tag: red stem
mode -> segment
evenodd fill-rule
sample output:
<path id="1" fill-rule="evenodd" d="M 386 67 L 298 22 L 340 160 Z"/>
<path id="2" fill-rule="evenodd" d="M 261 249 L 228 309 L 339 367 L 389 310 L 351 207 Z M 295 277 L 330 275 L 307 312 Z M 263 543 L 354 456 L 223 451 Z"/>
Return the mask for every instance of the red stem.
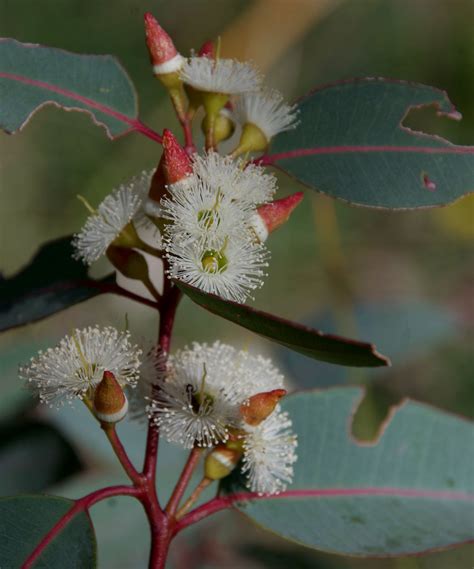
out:
<path id="1" fill-rule="evenodd" d="M 85 496 L 76 501 L 74 505 L 66 514 L 62 516 L 43 538 L 31 553 L 22 565 L 22 569 L 30 569 L 44 550 L 57 536 L 72 519 L 79 513 L 88 510 L 91 506 L 100 501 L 113 496 L 126 495 L 138 497 L 140 491 L 135 488 L 128 486 L 113 486 L 107 488 L 101 489 Z"/>
<path id="2" fill-rule="evenodd" d="M 194 447 L 190 453 L 177 483 L 174 489 L 167 506 L 166 507 L 166 511 L 170 516 L 174 516 L 195 469 L 199 461 L 202 451 L 202 449 Z"/>
<path id="3" fill-rule="evenodd" d="M 134 485 L 139 488 L 145 483 L 145 477 L 137 471 L 130 459 L 123 445 L 116 432 L 114 424 L 109 424 L 103 423 L 101 426 L 110 442 L 113 449 L 122 466 Z"/>

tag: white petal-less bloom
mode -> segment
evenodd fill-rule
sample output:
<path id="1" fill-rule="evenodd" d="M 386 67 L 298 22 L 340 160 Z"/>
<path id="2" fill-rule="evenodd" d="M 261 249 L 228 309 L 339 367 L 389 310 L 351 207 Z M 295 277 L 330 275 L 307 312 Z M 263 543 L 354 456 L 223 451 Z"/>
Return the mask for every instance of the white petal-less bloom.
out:
<path id="1" fill-rule="evenodd" d="M 235 105 L 234 116 L 238 123 L 242 125 L 249 123 L 253 124 L 259 128 L 268 141 L 278 133 L 297 127 L 297 113 L 296 106 L 291 106 L 284 102 L 281 94 L 275 90 L 269 92 L 264 92 L 246 93 L 239 97 Z"/>
<path id="2" fill-rule="evenodd" d="M 72 243 L 75 249 L 74 258 L 80 260 L 89 265 L 100 258 L 125 227 L 134 217 L 138 212 L 143 200 L 142 190 L 136 191 L 135 186 L 131 183 L 122 185 L 106 197 L 99 206 L 96 212 L 89 217 L 80 232 L 74 236 Z M 144 184 L 143 179 L 139 184 Z"/>
<path id="3" fill-rule="evenodd" d="M 20 377 L 29 382 L 31 386 L 39 395 L 41 401 L 50 405 L 54 403 L 63 404 L 64 400 L 81 399 L 89 392 L 95 388 L 102 379 L 104 371 L 111 371 L 121 386 L 134 385 L 138 380 L 141 350 L 131 344 L 129 332 L 121 332 L 111 327 L 89 327 L 81 330 L 75 329 L 71 336 L 64 337 L 56 347 L 40 352 L 36 358 L 32 358 L 29 364 L 20 368 Z"/>
<path id="4" fill-rule="evenodd" d="M 221 242 L 227 237 L 245 232 L 250 224 L 255 209 L 247 204 L 242 204 L 230 199 L 226 194 L 219 189 L 210 185 L 196 176 L 193 176 L 192 184 L 188 188 L 178 184 L 169 187 L 169 197 L 162 198 L 162 217 L 172 222 L 166 225 L 166 241 L 174 241 L 181 246 L 197 241 L 205 240 L 209 244 Z"/>
<path id="5" fill-rule="evenodd" d="M 192 348 L 184 348 L 168 359 L 168 375 L 159 382 L 160 390 L 155 396 L 149 408 L 151 418 L 160 426 L 160 430 L 168 441 L 178 443 L 187 448 L 195 446 L 212 446 L 227 440 L 229 436 L 229 428 L 240 426 L 240 405 L 254 394 L 282 387 L 283 378 L 269 360 L 258 356 L 254 356 L 216 341 L 213 345 L 194 343 Z"/>
<path id="6" fill-rule="evenodd" d="M 285 490 L 288 484 L 292 482 L 294 472 L 293 465 L 297 459 L 296 449 L 297 445 L 297 436 L 291 431 L 292 423 L 287 413 L 281 411 L 278 405 L 273 413 L 265 420 L 256 427 L 245 426 L 247 433 L 243 441 L 244 450 L 242 471 L 246 476 L 249 489 L 260 494 L 275 494 Z"/>
<path id="7" fill-rule="evenodd" d="M 183 245 L 176 239 L 170 240 L 166 246 L 166 254 L 169 264 L 169 275 L 202 290 L 219 296 L 225 299 L 243 303 L 254 291 L 262 286 L 268 263 L 269 254 L 264 246 L 251 240 L 246 234 L 241 237 L 233 236 L 219 245 L 196 241 Z"/>
<path id="8" fill-rule="evenodd" d="M 260 75 L 256 69 L 249 64 L 230 59 L 221 59 L 215 60 L 205 57 L 191 57 L 184 65 L 181 71 L 181 77 L 184 82 L 190 85 L 197 90 L 224 94 L 235 95 L 250 91 L 255 91 L 260 87 L 261 81 Z"/>
<path id="9" fill-rule="evenodd" d="M 277 182 L 274 175 L 266 173 L 264 168 L 253 164 L 246 165 L 244 160 L 234 160 L 228 156 L 222 156 L 218 153 L 212 151 L 202 156 L 196 155 L 193 159 L 193 171 L 196 176 L 211 188 L 218 189 L 231 200 L 235 200 L 241 204 L 259 205 L 271 201 L 277 189 Z"/>

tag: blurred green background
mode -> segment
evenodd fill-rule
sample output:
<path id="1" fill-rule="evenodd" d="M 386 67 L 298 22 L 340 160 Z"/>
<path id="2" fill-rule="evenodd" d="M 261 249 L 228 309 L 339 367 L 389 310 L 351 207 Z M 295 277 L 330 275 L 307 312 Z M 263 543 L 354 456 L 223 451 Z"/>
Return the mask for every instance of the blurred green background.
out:
<path id="1" fill-rule="evenodd" d="M 394 213 L 349 207 L 309 191 L 289 223 L 268 240 L 272 255 L 270 276 L 253 303 L 261 308 L 322 329 L 373 341 L 394 360 L 392 369 L 379 372 L 354 371 L 309 360 L 279 348 L 209 314 L 184 299 L 178 316 L 174 346 L 179 347 L 193 340 L 213 340 L 218 338 L 273 355 L 294 387 L 321 387 L 354 382 L 367 384 L 367 396 L 356 415 L 354 430 L 361 439 L 373 437 L 389 406 L 408 396 L 469 417 L 474 415 L 472 328 L 474 322 L 472 238 L 474 234 L 474 203 L 467 197 L 451 207 L 427 211 Z M 224 54 L 251 58 L 267 72 L 267 82 L 292 100 L 318 84 L 356 76 L 386 76 L 430 84 L 446 90 L 464 118 L 460 123 L 437 118 L 430 109 L 413 113 L 407 120 L 412 127 L 439 133 L 460 144 L 474 144 L 474 1 L 468 0 L 97 0 L 0 0 L 0 35 L 85 53 L 108 53 L 117 56 L 128 71 L 138 91 L 142 119 L 157 130 L 177 126 L 164 92 L 152 77 L 143 38 L 142 13 L 152 11 L 184 54 L 221 34 Z M 13 137 L 0 133 L 0 269 L 7 277 L 20 269 L 44 241 L 77 231 L 87 214 L 75 195 L 80 193 L 95 205 L 115 186 L 144 169 L 156 167 L 159 147 L 136 134 L 111 142 L 87 115 L 46 107 L 21 132 Z M 123 326 L 126 312 L 135 340 L 153 341 L 157 331 L 156 317 L 144 308 L 115 297 L 100 297 L 41 322 L 0 335 L 0 495 L 40 491 L 76 497 L 105 483 L 124 479 L 99 430 L 80 408 L 58 412 L 37 408 L 17 378 L 17 365 L 77 326 L 95 323 Z M 278 540 L 236 514 L 222 514 L 182 536 L 172 552 L 170 566 L 177 568 L 273 568 L 462 569 L 473 565 L 472 546 L 418 558 L 387 560 L 358 560 L 315 553 Z M 126 498 L 98 504 L 92 512 L 99 539 L 99 569 L 146 568 L 148 537 L 145 518 L 137 505 Z M 163 495 L 169 492 L 184 457 L 180 452 L 165 446 L 161 459 Z M 118 428 L 135 461 L 141 461 L 145 429 L 128 422 Z M 295 183 L 280 175 L 281 196 L 297 190 Z"/>

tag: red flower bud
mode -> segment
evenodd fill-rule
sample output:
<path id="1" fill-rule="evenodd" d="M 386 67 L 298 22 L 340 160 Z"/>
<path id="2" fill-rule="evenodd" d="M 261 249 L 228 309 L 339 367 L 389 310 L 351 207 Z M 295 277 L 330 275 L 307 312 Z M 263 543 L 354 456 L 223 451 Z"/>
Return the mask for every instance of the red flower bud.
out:
<path id="1" fill-rule="evenodd" d="M 120 385 L 117 381 L 113 373 L 109 371 L 105 371 L 102 380 L 96 388 L 94 396 L 94 410 L 95 414 L 100 421 L 111 423 L 119 422 L 126 414 L 128 410 L 128 401 Z"/>
<path id="2" fill-rule="evenodd" d="M 283 388 L 257 394 L 251 397 L 240 406 L 240 412 L 244 422 L 252 426 L 257 426 L 269 416 L 274 410 L 279 401 L 287 392 Z"/>
<path id="3" fill-rule="evenodd" d="M 154 67 L 154 74 L 159 75 L 175 72 L 179 70 L 182 64 L 182 58 L 177 51 L 171 38 L 161 27 L 151 13 L 146 13 L 144 17 L 145 25 L 146 42 L 150 56 L 151 63 Z"/>
<path id="4" fill-rule="evenodd" d="M 261 206 L 257 208 L 257 214 L 254 219 L 253 228 L 260 242 L 265 241 L 270 233 L 274 231 L 288 220 L 291 213 L 303 198 L 303 192 L 297 192 L 297 193 Z"/>
<path id="5" fill-rule="evenodd" d="M 207 40 L 201 47 L 198 53 L 199 57 L 206 57 L 210 59 L 215 59 L 215 51 L 214 44 L 212 40 Z"/>
<path id="6" fill-rule="evenodd" d="M 162 142 L 164 150 L 164 161 L 163 165 L 166 182 L 169 184 L 173 184 L 184 179 L 192 173 L 192 166 L 190 158 L 184 149 L 179 143 L 171 131 L 166 128 L 163 133 L 163 138 Z"/>

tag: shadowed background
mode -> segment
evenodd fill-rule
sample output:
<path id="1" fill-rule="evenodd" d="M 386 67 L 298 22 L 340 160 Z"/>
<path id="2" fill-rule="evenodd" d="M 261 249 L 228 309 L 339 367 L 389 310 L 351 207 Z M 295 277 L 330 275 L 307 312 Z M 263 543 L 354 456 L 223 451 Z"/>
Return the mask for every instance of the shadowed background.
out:
<path id="1" fill-rule="evenodd" d="M 233 325 L 208 314 L 184 298 L 177 323 L 174 347 L 180 347 L 193 340 L 210 341 L 219 338 L 272 355 L 295 387 L 320 387 L 355 382 L 367 384 L 368 394 L 356 416 L 354 428 L 359 437 L 373 437 L 389 406 L 407 395 L 472 418 L 474 398 L 472 342 L 472 238 L 474 234 L 474 210 L 472 197 L 447 208 L 416 212 L 393 213 L 349 207 L 309 191 L 289 223 L 268 239 L 272 257 L 269 277 L 253 303 L 258 307 L 326 330 L 373 341 L 393 359 L 393 369 L 375 372 L 355 371 L 315 362 L 278 348 Z M 157 130 L 177 126 L 165 94 L 151 73 L 143 38 L 143 13 L 151 10 L 184 54 L 221 34 L 223 55 L 253 59 L 268 75 L 267 82 L 293 100 L 318 84 L 356 76 L 385 76 L 426 83 L 446 90 L 465 119 L 459 123 L 437 118 L 431 110 L 416 112 L 408 119 L 411 126 L 439 133 L 460 144 L 474 144 L 474 3 L 470 0 L 189 0 L 158 1 L 98 0 L 90 4 L 79 0 L 0 0 L 0 36 L 87 53 L 108 53 L 119 57 L 137 87 L 143 120 Z M 22 132 L 12 137 L 0 132 L 0 269 L 7 277 L 20 269 L 44 241 L 75 232 L 88 214 L 75 196 L 79 193 L 96 205 L 112 188 L 142 170 L 156 167 L 158 146 L 136 134 L 111 142 L 86 114 L 69 113 L 50 107 L 43 109 Z M 58 412 L 37 408 L 17 378 L 17 366 L 45 346 L 54 343 L 72 328 L 95 323 L 124 326 L 126 312 L 135 340 L 153 340 L 157 329 L 156 316 L 131 302 L 106 295 L 41 322 L 0 335 L 0 495 L 41 491 L 75 497 L 106 483 L 123 479 L 100 431 L 80 408 Z M 236 514 L 223 514 L 186 534 L 172 551 L 171 564 L 177 568 L 310 568 L 427 569 L 463 568 L 472 565 L 473 549 L 468 547 L 415 559 L 358 560 L 315 553 L 271 537 Z M 99 542 L 99 568 L 124 569 L 146 566 L 148 536 L 144 517 L 136 504 L 121 498 L 97 506 L 93 514 Z M 136 461 L 141 459 L 145 428 L 126 423 L 118 428 Z M 179 452 L 168 449 L 164 452 L 163 481 L 166 494 L 183 458 Z M 299 189 L 295 183 L 280 175 L 280 192 L 282 196 Z M 204 536 L 207 525 L 217 546 Z M 94 272 L 107 270 L 99 265 Z"/>

